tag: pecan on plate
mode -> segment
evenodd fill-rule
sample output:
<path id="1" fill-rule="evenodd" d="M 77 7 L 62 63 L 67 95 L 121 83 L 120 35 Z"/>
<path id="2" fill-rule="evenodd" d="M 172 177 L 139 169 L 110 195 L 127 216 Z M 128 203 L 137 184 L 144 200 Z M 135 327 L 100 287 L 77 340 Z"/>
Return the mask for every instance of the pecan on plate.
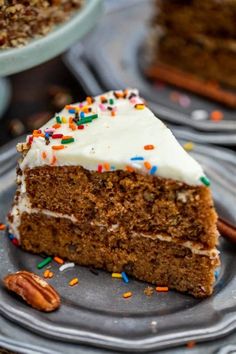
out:
<path id="1" fill-rule="evenodd" d="M 60 305 L 60 298 L 58 294 L 53 287 L 49 285 L 46 281 L 37 275 L 33 273 L 26 271 L 19 271 L 12 274 L 7 275 L 4 279 L 4 284 L 6 288 L 12 291 L 22 297 L 29 305 L 38 310 L 46 312 L 50 312 L 56 310 Z"/>

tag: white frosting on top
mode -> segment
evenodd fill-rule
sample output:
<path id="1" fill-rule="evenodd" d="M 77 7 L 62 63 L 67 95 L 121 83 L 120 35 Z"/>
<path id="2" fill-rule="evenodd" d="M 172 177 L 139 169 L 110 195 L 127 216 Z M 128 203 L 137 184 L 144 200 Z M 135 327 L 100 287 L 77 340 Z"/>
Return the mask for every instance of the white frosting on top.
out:
<path id="1" fill-rule="evenodd" d="M 54 139 L 50 137 L 48 146 L 43 136 L 35 136 L 29 150 L 20 165 L 22 169 L 45 165 L 61 166 L 66 165 L 80 165 L 87 169 L 104 171 L 108 170 L 127 169 L 133 168 L 137 173 L 152 174 L 185 182 L 192 185 L 202 184 L 200 177 L 204 176 L 202 168 L 181 146 L 170 131 L 148 108 L 141 106 L 134 108 L 137 104 L 143 102 L 139 96 L 137 90 L 128 90 L 127 98 L 115 98 L 113 91 L 101 95 L 107 99 L 108 103 L 101 103 L 101 96 L 95 97 L 95 101 L 87 106 L 93 111 L 85 113 L 85 117 L 97 114 L 98 118 L 94 119 L 89 123 L 84 124 L 84 129 L 78 129 L 76 122 L 72 123 L 75 130 L 72 129 L 68 122 L 70 117 L 74 118 L 75 114 L 66 108 L 64 109 L 41 128 L 41 133 L 55 125 L 57 116 L 63 122 L 52 134 L 61 134 L 74 138 L 74 143 L 62 144 L 62 138 Z M 82 110 L 87 110 L 78 103 L 69 106 L 77 107 L 80 116 Z M 54 150 L 52 146 L 63 146 L 63 150 Z M 135 97 L 128 98 L 131 93 L 136 93 Z M 153 149 L 144 149 L 148 145 L 152 145 Z M 83 106 L 88 105 L 84 101 Z"/>

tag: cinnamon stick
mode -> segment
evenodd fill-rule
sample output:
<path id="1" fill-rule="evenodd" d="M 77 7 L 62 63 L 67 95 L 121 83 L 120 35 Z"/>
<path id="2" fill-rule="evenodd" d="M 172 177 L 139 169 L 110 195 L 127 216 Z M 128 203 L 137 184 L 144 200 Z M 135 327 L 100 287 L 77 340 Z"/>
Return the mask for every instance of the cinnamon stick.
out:
<path id="1" fill-rule="evenodd" d="M 217 224 L 218 230 L 222 236 L 226 238 L 232 242 L 236 243 L 236 226 L 234 226 L 227 221 L 221 218 L 219 218 Z"/>
<path id="2" fill-rule="evenodd" d="M 158 63 L 150 67 L 146 71 L 146 73 L 149 78 L 161 80 L 162 81 L 175 86 L 192 92 L 218 102 L 222 104 L 231 108 L 236 108 L 236 93 L 225 90 L 218 86 L 197 77 L 196 76 L 175 68 L 169 65 L 158 62 Z"/>

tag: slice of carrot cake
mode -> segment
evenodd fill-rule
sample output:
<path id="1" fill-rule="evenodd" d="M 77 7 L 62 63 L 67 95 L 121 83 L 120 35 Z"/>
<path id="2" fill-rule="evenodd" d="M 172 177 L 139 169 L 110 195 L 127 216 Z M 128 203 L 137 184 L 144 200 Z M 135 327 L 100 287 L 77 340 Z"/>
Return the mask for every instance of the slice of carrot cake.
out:
<path id="1" fill-rule="evenodd" d="M 212 294 L 214 281 L 214 271 L 220 262 L 216 247 L 218 236 L 216 225 L 217 216 L 214 208 L 208 180 L 201 167 L 180 145 L 170 131 L 146 106 L 136 90 L 123 91 L 111 91 L 95 98 L 87 97 L 86 101 L 67 106 L 44 126 L 28 137 L 26 143 L 17 145 L 22 154 L 17 171 L 17 180 L 18 186 L 12 210 L 9 215 L 10 230 L 15 236 L 24 250 L 32 252 L 59 256 L 82 265 L 105 269 L 111 272 L 120 272 L 124 271 L 138 279 L 192 294 L 198 298 Z"/>

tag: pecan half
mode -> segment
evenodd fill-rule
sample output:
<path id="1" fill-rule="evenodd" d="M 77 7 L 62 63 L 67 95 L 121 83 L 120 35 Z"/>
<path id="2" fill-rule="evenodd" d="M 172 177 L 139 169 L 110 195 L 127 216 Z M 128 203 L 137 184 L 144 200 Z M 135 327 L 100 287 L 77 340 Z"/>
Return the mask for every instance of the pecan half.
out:
<path id="1" fill-rule="evenodd" d="M 60 305 L 60 298 L 58 294 L 53 287 L 49 285 L 46 281 L 37 275 L 33 273 L 26 271 L 20 271 L 13 274 L 7 275 L 4 279 L 4 284 L 6 288 L 14 292 L 20 296 L 30 305 L 34 308 L 38 310 L 46 312 L 50 312 L 56 310 Z"/>

